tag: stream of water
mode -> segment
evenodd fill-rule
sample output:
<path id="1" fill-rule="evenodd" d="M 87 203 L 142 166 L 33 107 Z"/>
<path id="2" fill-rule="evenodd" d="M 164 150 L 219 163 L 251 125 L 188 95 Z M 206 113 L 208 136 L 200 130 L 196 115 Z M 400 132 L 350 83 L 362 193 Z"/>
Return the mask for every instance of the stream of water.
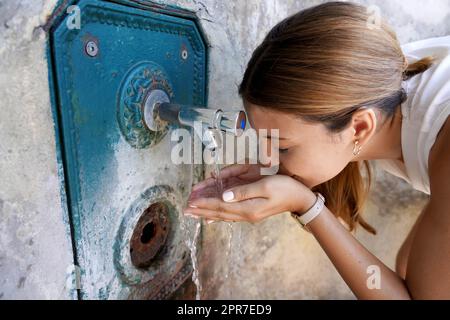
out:
<path id="1" fill-rule="evenodd" d="M 193 269 L 192 280 L 196 287 L 196 300 L 201 300 L 202 286 L 200 281 L 198 265 L 197 248 L 198 236 L 199 238 L 201 227 L 201 220 L 199 219 L 196 223 L 194 235 L 192 237 L 192 241 L 186 241 L 191 253 L 190 255 L 192 263 Z M 222 198 L 223 188 L 223 181 L 220 175 L 220 150 L 213 150 L 212 155 L 214 159 L 214 169 L 215 181 L 217 192 L 218 197 Z M 227 221 L 228 229 L 227 227 L 228 242 L 226 250 L 226 261 L 230 261 L 233 233 L 233 223 Z M 226 282 L 228 280 L 230 273 L 230 265 L 229 263 L 226 269 L 224 277 Z M 231 291 L 230 296 L 231 298 Z"/>
<path id="2" fill-rule="evenodd" d="M 192 244 L 190 249 L 191 253 L 191 258 L 193 270 L 192 279 L 196 287 L 196 300 L 201 300 L 201 295 L 202 287 L 200 281 L 197 254 L 197 243 L 201 228 L 201 220 L 199 219 L 196 224 L 195 232 L 193 238 Z"/>
<path id="3" fill-rule="evenodd" d="M 196 287 L 196 300 L 201 300 L 202 285 L 200 281 L 198 264 L 197 249 L 197 244 L 200 233 L 201 227 L 201 221 L 199 218 L 197 222 L 196 221 L 195 231 L 191 241 L 187 241 L 187 244 L 190 250 L 190 256 L 192 264 L 193 270 L 192 276 L 192 280 Z M 213 150 L 212 155 L 214 159 L 214 172 L 216 177 L 215 182 L 216 180 L 216 185 L 217 191 L 219 196 L 221 196 L 223 189 L 223 183 L 220 177 L 219 153 L 217 150 Z"/>
<path id="4" fill-rule="evenodd" d="M 214 169 L 217 194 L 219 198 L 222 198 L 222 194 L 224 191 L 223 185 L 223 181 L 220 175 L 220 151 L 215 150 L 213 154 L 214 160 Z M 233 231 L 233 222 L 227 222 L 228 228 L 227 227 L 228 242 L 226 250 L 226 260 L 228 263 L 224 276 L 227 283 L 230 273 L 230 260 L 232 243 Z M 230 297 L 231 299 L 231 294 Z"/>
<path id="5" fill-rule="evenodd" d="M 216 178 L 215 179 L 216 184 L 217 192 L 218 197 L 221 198 L 223 191 L 223 182 L 220 176 L 220 166 L 219 162 L 220 160 L 219 156 L 220 154 L 217 150 L 213 150 L 212 153 L 212 154 L 214 158 L 214 173 Z"/>

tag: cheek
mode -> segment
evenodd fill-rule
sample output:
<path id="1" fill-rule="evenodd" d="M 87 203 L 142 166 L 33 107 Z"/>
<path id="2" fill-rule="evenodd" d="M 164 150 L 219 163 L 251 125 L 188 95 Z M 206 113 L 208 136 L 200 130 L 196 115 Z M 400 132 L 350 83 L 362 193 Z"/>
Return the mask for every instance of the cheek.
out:
<path id="1" fill-rule="evenodd" d="M 286 155 L 285 157 L 281 157 L 280 160 L 284 168 L 290 173 L 300 177 L 302 181 L 307 181 L 310 183 L 314 180 L 320 179 L 325 174 L 326 165 L 319 161 L 314 157 L 310 157 L 303 155 L 297 156 L 293 155 Z"/>
<path id="2" fill-rule="evenodd" d="M 309 152 L 295 152 L 280 156 L 280 160 L 284 168 L 292 174 L 297 175 L 307 186 L 315 186 L 331 179 L 337 175 L 348 163 L 348 159 L 343 159 L 341 153 L 332 148 L 327 149 L 322 147 L 320 150 L 312 150 Z"/>

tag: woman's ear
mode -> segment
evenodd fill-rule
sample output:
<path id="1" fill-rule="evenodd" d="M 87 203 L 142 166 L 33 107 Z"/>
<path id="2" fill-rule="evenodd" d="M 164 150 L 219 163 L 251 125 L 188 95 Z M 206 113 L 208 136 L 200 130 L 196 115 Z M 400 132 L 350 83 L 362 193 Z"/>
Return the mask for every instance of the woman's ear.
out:
<path id="1" fill-rule="evenodd" d="M 354 114 L 352 121 L 352 125 L 354 133 L 355 139 L 360 141 L 361 144 L 363 144 L 376 132 L 377 124 L 377 116 L 372 108 L 364 108 L 364 110 L 359 111 Z"/>

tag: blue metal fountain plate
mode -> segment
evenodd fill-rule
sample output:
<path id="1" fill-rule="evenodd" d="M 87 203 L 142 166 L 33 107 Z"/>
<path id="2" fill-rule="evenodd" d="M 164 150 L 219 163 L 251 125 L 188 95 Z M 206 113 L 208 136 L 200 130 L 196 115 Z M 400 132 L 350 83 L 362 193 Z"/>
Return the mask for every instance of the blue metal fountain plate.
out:
<path id="1" fill-rule="evenodd" d="M 51 64 L 53 72 L 53 87 L 57 112 L 68 209 L 70 214 L 76 259 L 81 271 L 81 298 L 107 298 L 148 297 L 152 294 L 144 284 L 154 280 L 155 288 L 182 271 L 186 256 L 179 216 L 180 207 L 186 196 L 192 180 L 192 166 L 176 166 L 170 162 L 170 138 L 166 131 L 154 132 L 148 129 L 143 121 L 142 106 L 149 91 L 154 88 L 165 90 L 173 103 L 200 105 L 206 105 L 206 48 L 195 21 L 175 14 L 156 12 L 142 6 L 132 6 L 128 1 L 112 2 L 88 0 L 77 3 L 81 19 L 80 28 L 69 28 L 71 16 L 67 15 L 51 30 Z M 128 243 L 138 219 L 151 204 L 158 201 L 167 204 L 172 226 L 160 258 L 147 268 L 135 268 L 130 262 Z"/>

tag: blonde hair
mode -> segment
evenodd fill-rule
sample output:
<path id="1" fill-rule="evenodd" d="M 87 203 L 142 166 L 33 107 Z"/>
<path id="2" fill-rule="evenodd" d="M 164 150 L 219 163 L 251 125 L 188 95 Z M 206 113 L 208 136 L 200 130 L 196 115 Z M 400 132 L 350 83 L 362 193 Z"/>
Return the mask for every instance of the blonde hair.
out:
<path id="1" fill-rule="evenodd" d="M 362 107 L 378 108 L 384 119 L 382 125 L 394 115 L 397 109 L 407 98 L 402 82 L 428 69 L 433 64 L 433 57 L 427 57 L 411 64 L 406 59 L 395 33 L 382 18 L 379 26 L 368 27 L 369 17 L 366 7 L 348 2 L 328 2 L 301 11 L 281 21 L 269 32 L 261 44 L 255 49 L 246 69 L 243 79 L 239 87 L 239 93 L 245 103 L 249 102 L 259 107 L 274 109 L 298 116 L 306 121 L 323 123 L 330 133 L 338 133 L 348 126 L 354 112 Z M 349 163 L 337 176 L 313 189 L 322 193 L 327 198 L 327 207 L 347 224 L 352 232 L 358 223 L 371 233 L 376 234 L 375 229 L 365 222 L 361 215 L 362 210 L 370 189 L 372 178 L 370 163 L 366 161 Z M 367 184 L 362 175 L 362 165 L 367 173 Z"/>

